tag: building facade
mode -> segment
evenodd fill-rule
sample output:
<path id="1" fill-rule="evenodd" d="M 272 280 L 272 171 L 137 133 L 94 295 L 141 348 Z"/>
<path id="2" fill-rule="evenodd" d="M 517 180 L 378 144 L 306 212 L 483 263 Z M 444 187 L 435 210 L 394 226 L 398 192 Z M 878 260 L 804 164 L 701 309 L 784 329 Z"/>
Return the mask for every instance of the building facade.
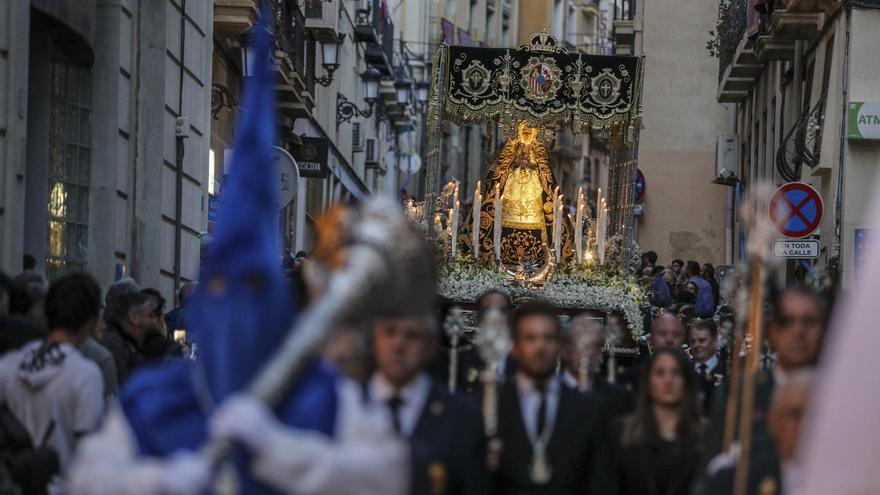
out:
<path id="1" fill-rule="evenodd" d="M 802 278 L 825 275 L 848 286 L 857 275 L 861 263 L 860 254 L 866 242 L 877 235 L 868 230 L 868 214 L 880 156 L 880 136 L 860 135 L 860 119 L 870 124 L 873 115 L 880 112 L 870 110 L 880 99 L 880 28 L 880 1 L 843 2 L 835 0 L 758 2 L 750 0 L 728 13 L 730 25 L 740 26 L 723 40 L 730 49 L 721 52 L 721 77 L 718 87 L 718 101 L 735 103 L 737 109 L 733 140 L 736 146 L 736 181 L 744 191 L 761 182 L 776 187 L 789 182 L 805 182 L 817 190 L 824 201 L 824 217 L 811 237 L 819 242 L 819 258 L 785 261 L 789 278 Z M 746 231 L 738 224 L 739 256 L 746 239 Z"/>
<path id="2" fill-rule="evenodd" d="M 616 53 L 645 56 L 642 103 L 643 122 L 638 145 L 638 166 L 645 176 L 645 189 L 636 235 L 637 242 L 643 251 L 655 250 L 661 263 L 667 264 L 676 258 L 721 264 L 731 263 L 732 220 L 727 188 L 713 183 L 717 137 L 728 131 L 729 109 L 715 101 L 717 82 L 717 63 L 706 50 L 706 41 L 717 20 L 718 3 L 677 0 L 616 0 L 614 9 L 613 34 Z"/>
<path id="3" fill-rule="evenodd" d="M 169 297 L 177 285 L 197 275 L 201 232 L 206 219 L 205 187 L 209 149 L 212 21 L 210 3 L 194 0 L 34 1 L 3 2 L 0 6 L 0 194 L 0 269 L 12 274 L 21 272 L 23 255 L 32 255 L 49 278 L 70 271 L 89 270 L 105 285 L 124 275 L 134 276 L 143 286 L 156 287 Z"/>

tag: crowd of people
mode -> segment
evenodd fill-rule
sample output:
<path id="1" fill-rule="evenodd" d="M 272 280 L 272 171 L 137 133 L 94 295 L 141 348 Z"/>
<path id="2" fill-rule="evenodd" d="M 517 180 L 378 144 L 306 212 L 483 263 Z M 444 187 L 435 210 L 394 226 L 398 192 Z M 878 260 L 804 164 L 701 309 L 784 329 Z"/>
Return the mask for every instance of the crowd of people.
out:
<path id="1" fill-rule="evenodd" d="M 653 277 L 650 331 L 637 357 L 610 367 L 604 358 L 605 331 L 600 320 L 585 314 L 559 318 L 566 311 L 539 300 L 514 303 L 502 290 L 489 290 L 473 303 L 476 328 L 490 312 L 505 315 L 512 349 L 496 363 L 485 363 L 476 349 L 479 331 L 467 333 L 453 352 L 444 328 L 452 302 L 442 301 L 433 315 L 380 318 L 341 327 L 325 347 L 320 359 L 328 374 L 339 377 L 338 394 L 323 420 L 326 426 L 291 423 L 251 398 L 235 394 L 208 415 L 206 428 L 238 441 L 255 460 L 255 480 L 281 493 L 541 494 L 731 494 L 739 446 L 724 439 L 729 393 L 732 366 L 750 352 L 766 353 L 755 387 L 748 494 L 798 493 L 799 471 L 795 447 L 802 413 L 812 391 L 812 371 L 821 349 L 828 310 L 821 296 L 804 287 L 790 287 L 772 296 L 766 331 L 766 347 L 755 342 L 733 349 L 733 316 L 719 296 L 712 266 L 677 260 L 663 268 L 649 252 L 643 272 Z M 187 329 L 182 307 L 166 314 L 162 294 L 124 278 L 103 291 L 91 275 L 76 272 L 48 283 L 31 269 L 13 278 L 0 277 L 0 493 L 202 493 L 217 475 L 194 453 L 170 455 L 161 463 L 150 457 L 131 407 L 132 395 L 149 395 L 137 378 L 140 370 L 173 361 L 199 362 L 191 334 L 179 343 L 169 331 Z M 298 274 L 308 260 L 300 254 L 287 273 L 293 287 L 303 286 Z M 139 481 L 134 483 L 115 480 L 121 469 Z M 184 286 L 178 297 L 185 305 L 193 284 Z M 494 395 L 494 410 L 487 410 L 487 393 Z"/>

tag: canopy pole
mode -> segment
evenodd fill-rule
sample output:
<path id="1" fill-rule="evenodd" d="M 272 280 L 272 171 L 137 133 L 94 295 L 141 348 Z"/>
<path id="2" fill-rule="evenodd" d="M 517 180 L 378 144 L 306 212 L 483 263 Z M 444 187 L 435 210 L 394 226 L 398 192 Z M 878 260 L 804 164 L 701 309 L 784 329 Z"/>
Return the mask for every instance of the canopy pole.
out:
<path id="1" fill-rule="evenodd" d="M 434 217 L 437 211 L 437 199 L 439 192 L 441 161 L 441 147 L 443 135 L 443 125 L 442 118 L 446 95 L 446 78 L 448 59 L 448 46 L 444 41 L 435 56 L 428 115 L 428 150 L 425 181 L 425 200 L 423 208 L 423 215 L 424 229 L 428 240 L 434 241 L 436 236 L 434 225 Z"/>

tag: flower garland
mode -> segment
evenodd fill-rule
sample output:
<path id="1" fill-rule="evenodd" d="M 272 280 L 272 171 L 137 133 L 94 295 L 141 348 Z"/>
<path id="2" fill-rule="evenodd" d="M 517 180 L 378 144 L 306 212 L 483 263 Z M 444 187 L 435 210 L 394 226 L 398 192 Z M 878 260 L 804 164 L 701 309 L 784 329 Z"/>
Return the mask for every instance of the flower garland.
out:
<path id="1" fill-rule="evenodd" d="M 479 295 L 492 288 L 503 289 L 513 298 L 528 297 L 540 297 L 560 307 L 593 309 L 605 312 L 619 312 L 625 318 L 634 340 L 638 340 L 643 332 L 643 318 L 641 307 L 647 300 L 647 296 L 633 277 L 621 271 L 599 270 L 589 266 L 578 268 L 568 266 L 556 268 L 542 288 L 536 289 L 521 286 L 510 281 L 503 273 L 492 267 L 476 265 L 465 258 L 454 260 L 440 258 L 438 292 L 443 296 L 456 301 L 474 301 Z"/>

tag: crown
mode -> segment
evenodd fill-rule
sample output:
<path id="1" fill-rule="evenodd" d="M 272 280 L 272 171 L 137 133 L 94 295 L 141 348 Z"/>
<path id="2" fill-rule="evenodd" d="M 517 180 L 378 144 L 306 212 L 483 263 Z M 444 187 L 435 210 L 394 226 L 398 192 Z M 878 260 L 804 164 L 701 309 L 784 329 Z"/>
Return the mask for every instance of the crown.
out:
<path id="1" fill-rule="evenodd" d="M 521 45 L 519 49 L 526 49 L 533 52 L 543 52 L 547 53 L 564 52 L 568 51 L 558 45 L 556 38 L 548 33 L 546 25 L 544 25 L 541 32 L 532 34 L 529 39 L 529 43 Z"/>

